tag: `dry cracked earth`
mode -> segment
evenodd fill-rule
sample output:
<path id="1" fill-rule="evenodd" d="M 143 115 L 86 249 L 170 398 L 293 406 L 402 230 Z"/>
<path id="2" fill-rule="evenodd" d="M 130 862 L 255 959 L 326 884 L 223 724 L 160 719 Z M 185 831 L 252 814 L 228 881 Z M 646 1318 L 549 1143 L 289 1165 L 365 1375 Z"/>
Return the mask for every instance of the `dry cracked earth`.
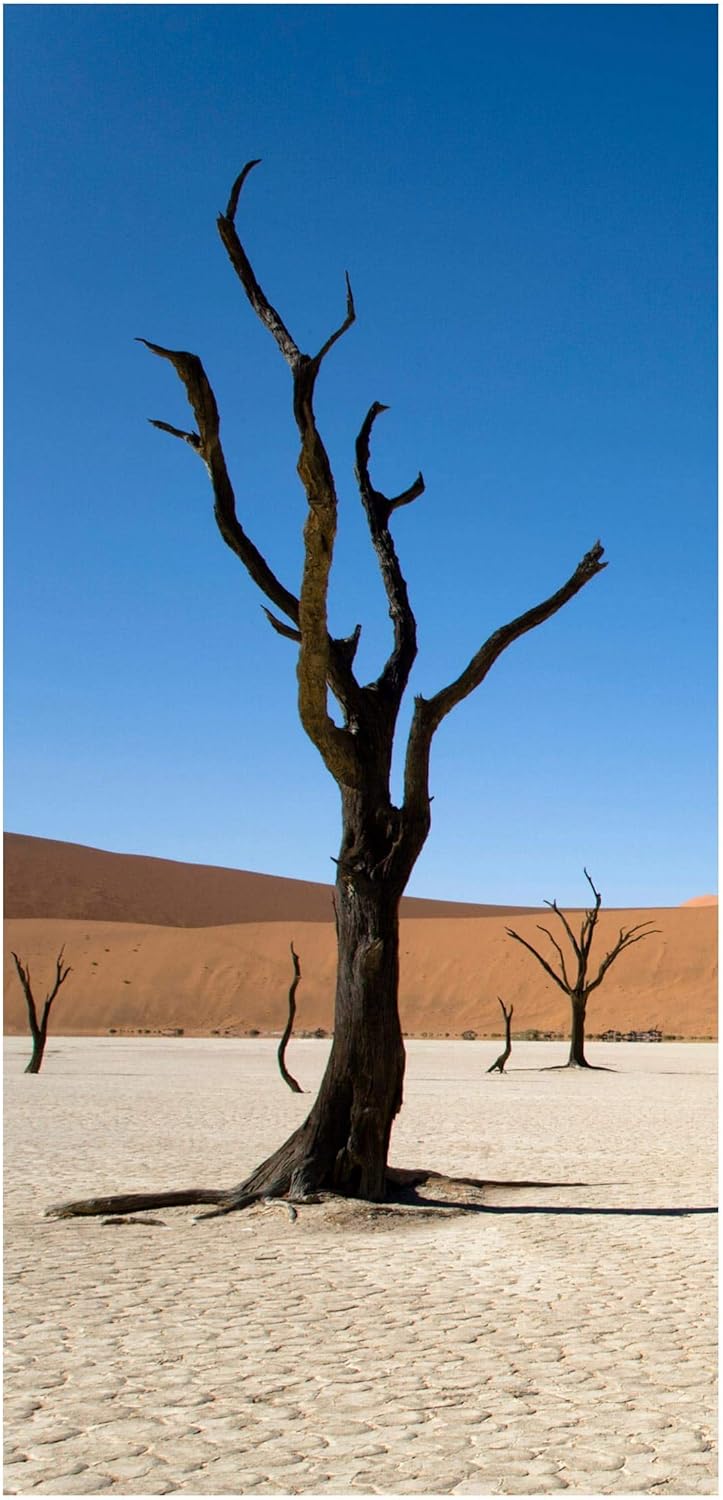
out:
<path id="1" fill-rule="evenodd" d="M 542 1073 L 540 1043 L 518 1048 L 519 1068 L 502 1078 L 484 1075 L 485 1044 L 410 1043 L 406 1104 L 394 1137 L 392 1160 L 496 1182 L 477 1194 L 430 1182 L 442 1208 L 375 1208 L 332 1201 L 300 1207 L 296 1223 L 277 1204 L 198 1224 L 191 1209 L 160 1210 L 143 1223 L 43 1218 L 47 1203 L 78 1192 L 233 1181 L 302 1117 L 310 1100 L 288 1094 L 274 1072 L 273 1043 L 118 1042 L 59 1039 L 38 1079 L 23 1076 L 23 1041 L 6 1044 L 6 1494 L 306 1494 L 712 1494 L 717 1492 L 715 1458 L 715 1050 L 712 1046 L 612 1048 L 619 1072 L 591 1077 Z M 296 1063 L 309 1089 L 321 1074 L 325 1043 L 296 1043 Z"/>

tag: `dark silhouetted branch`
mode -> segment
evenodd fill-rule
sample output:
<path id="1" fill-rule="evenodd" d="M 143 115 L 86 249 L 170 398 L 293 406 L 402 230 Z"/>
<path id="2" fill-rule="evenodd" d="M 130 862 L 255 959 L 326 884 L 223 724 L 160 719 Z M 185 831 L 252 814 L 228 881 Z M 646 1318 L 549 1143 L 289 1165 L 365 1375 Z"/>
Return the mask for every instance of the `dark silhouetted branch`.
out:
<path id="1" fill-rule="evenodd" d="M 507 935 L 527 949 L 537 960 L 553 981 L 562 989 L 565 994 L 569 994 L 569 986 L 554 970 L 542 954 L 529 942 L 513 929 L 505 928 Z"/>
<path id="2" fill-rule="evenodd" d="M 421 816 L 428 797 L 430 747 L 434 733 L 446 715 L 478 687 L 501 654 L 515 641 L 553 616 L 608 565 L 602 560 L 604 550 L 599 540 L 583 558 L 567 581 L 553 594 L 493 633 L 454 682 L 429 699 L 417 696 L 408 743 L 405 771 L 405 808 Z"/>
<path id="3" fill-rule="evenodd" d="M 511 1036 L 511 1021 L 514 1007 L 511 1004 L 508 1011 L 501 997 L 497 996 L 502 1011 L 505 1023 L 505 1047 L 503 1051 L 494 1062 L 487 1070 L 488 1074 L 497 1071 L 502 1074 L 512 1049 Z"/>
<path id="4" fill-rule="evenodd" d="M 288 995 L 288 1016 L 286 1026 L 278 1048 L 278 1063 L 282 1078 L 293 1092 L 302 1093 L 302 1088 L 288 1071 L 285 1062 L 285 1053 L 288 1042 L 292 1033 L 296 1010 L 296 992 L 301 976 L 300 960 L 294 949 L 293 942 L 289 945 L 294 969 L 293 978 Z"/>
<path id="5" fill-rule="evenodd" d="M 613 949 L 608 952 L 602 962 L 596 978 L 587 985 L 587 995 L 599 986 L 612 964 L 622 951 L 636 943 L 660 931 L 652 926 L 652 920 L 638 924 L 627 930 L 621 929 L 618 940 Z"/>
<path id="6" fill-rule="evenodd" d="M 63 965 L 64 947 L 61 947 L 56 959 L 56 971 L 54 983 L 45 999 L 40 1019 L 38 1019 L 37 1010 L 32 988 L 29 966 L 25 966 L 14 951 L 12 955 L 25 999 L 33 1045 L 31 1057 L 24 1072 L 34 1074 L 40 1071 L 47 1038 L 48 1025 L 51 1008 L 61 986 L 72 971 L 69 965 Z"/>
<path id="7" fill-rule="evenodd" d="M 153 353 L 171 363 L 183 384 L 197 423 L 198 434 L 190 434 L 154 419 L 153 425 L 189 443 L 202 458 L 210 476 L 214 498 L 214 514 L 221 536 L 243 564 L 252 580 L 267 598 L 298 627 L 299 600 L 279 581 L 260 552 L 246 534 L 237 517 L 235 495 L 228 472 L 220 437 L 220 420 L 215 396 L 201 361 L 196 355 L 183 351 L 169 350 L 141 337 L 140 342 Z"/>
<path id="8" fill-rule="evenodd" d="M 392 511 L 400 505 L 409 503 L 424 491 L 424 483 L 421 473 L 405 494 L 392 501 L 373 486 L 369 473 L 370 443 L 372 429 L 378 415 L 388 409 L 376 401 L 368 411 L 356 441 L 356 475 L 361 497 L 387 597 L 390 615 L 394 630 L 394 648 L 375 687 L 389 698 L 392 711 L 397 710 L 407 684 L 417 651 L 416 624 L 407 589 L 388 524 Z"/>

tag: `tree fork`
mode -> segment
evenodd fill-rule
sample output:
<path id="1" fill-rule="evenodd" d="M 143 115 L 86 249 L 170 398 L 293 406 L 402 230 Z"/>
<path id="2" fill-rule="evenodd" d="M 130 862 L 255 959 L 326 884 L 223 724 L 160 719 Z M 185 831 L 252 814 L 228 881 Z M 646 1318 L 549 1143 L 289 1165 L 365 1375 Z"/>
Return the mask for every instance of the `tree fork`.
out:
<path id="1" fill-rule="evenodd" d="M 12 955 L 25 998 L 30 1029 L 33 1043 L 31 1057 L 25 1069 L 25 1073 L 36 1074 L 40 1071 L 46 1046 L 50 1013 L 54 1001 L 60 988 L 72 971 L 69 965 L 63 966 L 64 945 L 57 954 L 55 981 L 45 1000 L 40 1018 L 38 1018 L 37 1009 L 32 989 L 29 966 L 25 966 L 14 951 Z"/>

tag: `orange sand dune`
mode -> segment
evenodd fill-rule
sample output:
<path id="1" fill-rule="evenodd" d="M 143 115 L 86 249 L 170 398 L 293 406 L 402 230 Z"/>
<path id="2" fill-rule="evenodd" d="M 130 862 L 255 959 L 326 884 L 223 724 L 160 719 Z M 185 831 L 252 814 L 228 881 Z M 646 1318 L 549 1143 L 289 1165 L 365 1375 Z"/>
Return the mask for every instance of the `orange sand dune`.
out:
<path id="1" fill-rule="evenodd" d="M 289 920 L 318 922 L 333 921 L 332 886 L 224 868 L 190 864 L 144 856 L 119 854 L 75 844 L 10 833 L 4 835 L 5 865 L 5 917 L 49 917 L 187 927 L 219 926 L 231 923 Z M 522 906 L 489 906 L 404 897 L 401 914 L 427 918 L 488 915 L 531 910 Z"/>
<path id="2" fill-rule="evenodd" d="M 302 981 L 298 991 L 297 1033 L 332 1027 L 335 947 L 329 888 L 246 873 L 189 866 L 9 835 L 6 839 L 6 1032 L 26 1031 L 23 1001 L 10 954 L 13 948 L 28 962 L 41 999 L 62 943 L 73 971 L 60 993 L 53 1015 L 55 1033 L 95 1034 L 115 1030 L 271 1032 L 283 1029 L 291 973 L 290 940 L 301 956 Z M 513 1030 L 567 1031 L 567 1000 L 525 952 L 504 933 L 513 911 L 515 927 L 537 945 L 545 941 L 536 928 L 541 913 L 519 908 L 471 908 L 409 900 L 401 926 L 401 1016 L 406 1033 L 457 1036 L 469 1028 L 480 1035 L 500 1033 L 499 995 L 515 1006 Z M 614 941 L 621 926 L 652 919 L 659 932 L 624 953 L 589 1002 L 588 1032 L 659 1027 L 666 1035 L 712 1037 L 716 1035 L 716 909 L 708 905 L 672 909 L 602 913 L 596 943 L 601 958 Z M 33 855 L 37 856 L 37 903 L 33 893 Z M 243 907 L 232 922 L 229 914 L 234 898 Z"/>

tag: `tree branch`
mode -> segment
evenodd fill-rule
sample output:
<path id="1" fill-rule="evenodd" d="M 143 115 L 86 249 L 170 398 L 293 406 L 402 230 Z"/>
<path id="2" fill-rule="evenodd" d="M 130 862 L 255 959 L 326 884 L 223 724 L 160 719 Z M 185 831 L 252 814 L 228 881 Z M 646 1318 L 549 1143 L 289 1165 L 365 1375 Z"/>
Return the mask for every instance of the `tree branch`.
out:
<path id="1" fill-rule="evenodd" d="M 586 911 L 585 919 L 581 931 L 581 945 L 586 970 L 602 900 L 601 893 L 596 889 L 586 868 L 584 868 L 584 873 L 595 898 L 595 907 Z"/>
<path id="2" fill-rule="evenodd" d="M 301 353 L 280 316 L 259 285 L 236 231 L 235 216 L 243 184 L 256 162 L 248 162 L 233 185 L 226 212 L 218 221 L 220 235 L 255 313 L 271 333 L 292 370 L 294 385 L 294 413 L 303 442 L 298 467 L 309 505 L 305 542 L 304 577 L 300 599 L 285 589 L 241 527 L 220 438 L 218 411 L 213 391 L 198 356 L 181 351 L 171 351 L 141 339 L 152 352 L 171 361 L 184 385 L 198 425 L 198 438 L 164 423 L 162 428 L 190 443 L 204 459 L 213 486 L 215 518 L 223 539 L 239 558 L 264 595 L 291 620 L 299 635 L 299 701 L 301 720 L 335 777 L 357 785 L 361 775 L 352 735 L 336 726 L 327 711 L 327 686 L 331 687 L 348 722 L 359 714 L 360 690 L 352 672 L 349 648 L 329 637 L 326 620 L 326 598 L 336 524 L 336 497 L 329 461 L 316 428 L 312 403 L 314 383 L 324 356 L 351 323 L 355 315 L 350 285 L 347 277 L 347 315 L 342 325 L 330 338 L 313 361 Z M 306 611 L 301 601 L 306 593 Z"/>
<path id="3" fill-rule="evenodd" d="M 359 786 L 364 778 L 355 739 L 348 729 L 340 729 L 329 716 L 327 698 L 329 682 L 348 718 L 359 705 L 359 690 L 350 667 L 334 650 L 328 629 L 328 587 L 337 525 L 337 499 L 331 466 L 314 418 L 313 399 L 315 382 L 324 357 L 355 320 L 355 308 L 347 275 L 347 316 L 313 359 L 302 353 L 276 309 L 272 306 L 259 284 L 238 235 L 235 222 L 240 194 L 249 173 L 257 161 L 247 163 L 233 185 L 226 212 L 217 219 L 219 234 L 254 312 L 275 340 L 293 375 L 293 410 L 301 440 L 297 470 L 307 497 L 308 511 L 304 532 L 304 563 L 297 618 L 292 618 L 301 635 L 297 668 L 299 715 L 306 733 L 318 749 L 328 769 L 340 785 Z"/>
<path id="4" fill-rule="evenodd" d="M 353 295 L 348 272 L 345 272 L 346 287 L 347 291 L 346 315 L 341 325 L 327 340 L 313 360 L 313 364 L 318 368 L 332 347 L 354 323 L 356 316 Z"/>
<path id="5" fill-rule="evenodd" d="M 337 498 L 329 459 L 317 429 L 312 404 L 313 388 L 316 372 L 310 361 L 297 367 L 294 372 L 294 410 L 301 437 L 301 447 L 297 467 L 307 498 L 308 509 L 304 532 L 304 561 L 299 603 L 299 623 L 301 639 L 297 668 L 299 714 L 303 727 L 339 786 L 359 787 L 363 784 L 364 773 L 356 742 L 349 730 L 338 728 L 328 714 L 327 683 L 332 670 L 332 651 L 328 628 L 328 592 L 337 526 Z M 347 704 L 355 695 L 358 703 L 358 688 L 350 668 L 343 673 Z"/>
<path id="6" fill-rule="evenodd" d="M 607 972 L 615 960 L 624 949 L 660 931 L 652 927 L 652 919 L 646 922 L 638 924 L 626 931 L 621 928 L 618 941 L 610 952 L 606 955 L 601 964 L 597 977 L 586 986 L 586 993 L 589 994 L 600 985 Z M 645 928 L 651 929 L 645 932 Z"/>
<path id="7" fill-rule="evenodd" d="M 26 1002 L 29 1024 L 33 1040 L 39 1035 L 40 1029 L 37 1018 L 36 1008 L 31 986 L 31 980 L 29 968 L 25 968 L 17 954 L 13 950 L 12 955 Z"/>
<path id="8" fill-rule="evenodd" d="M 242 283 L 246 295 L 253 309 L 274 338 L 282 354 L 292 370 L 301 358 L 300 351 L 277 311 L 268 300 L 258 282 L 236 231 L 235 220 L 240 193 L 251 170 L 260 163 L 260 158 L 246 163 L 233 185 L 225 214 L 218 215 L 217 222 L 219 233 L 233 267 Z"/>
<path id="9" fill-rule="evenodd" d="M 421 473 L 409 489 L 392 501 L 373 486 L 369 473 L 370 443 L 372 429 L 378 415 L 389 408 L 375 401 L 368 411 L 356 441 L 356 458 L 355 473 L 388 601 L 390 617 L 394 627 L 394 648 L 374 688 L 392 693 L 392 708 L 398 708 L 417 653 L 416 623 L 388 523 L 393 510 L 416 499 L 425 490 Z"/>
<path id="10" fill-rule="evenodd" d="M 151 425 L 176 437 L 188 443 L 195 451 L 199 452 L 201 447 L 201 441 L 198 434 L 179 429 L 168 423 L 159 419 L 148 419 Z"/>
<path id="11" fill-rule="evenodd" d="M 566 969 L 563 951 L 549 930 L 539 924 L 536 924 L 539 930 L 545 933 L 555 948 L 559 957 L 562 977 L 566 988 L 569 993 L 571 986 Z"/>
<path id="12" fill-rule="evenodd" d="M 562 923 L 575 952 L 579 964 L 582 964 L 583 958 L 583 953 L 579 942 L 565 914 L 559 907 L 556 900 L 551 901 L 545 900 L 545 904 L 556 914 Z"/>
<path id="13" fill-rule="evenodd" d="M 201 361 L 196 355 L 183 351 L 169 350 L 141 337 L 139 341 L 154 354 L 172 364 L 183 384 L 198 427 L 198 434 L 191 434 L 156 420 L 151 424 L 187 441 L 202 458 L 210 476 L 214 498 L 214 515 L 222 538 L 243 564 L 252 580 L 273 604 L 298 626 L 299 602 L 282 584 L 245 532 L 237 517 L 235 496 L 227 468 L 220 437 L 220 419 L 214 393 Z"/>
<path id="14" fill-rule="evenodd" d="M 413 817 L 422 817 L 429 798 L 429 754 L 433 735 L 445 716 L 479 686 L 496 660 L 512 642 L 549 619 L 608 565 L 602 561 L 604 550 L 599 540 L 583 558 L 565 584 L 551 596 L 493 633 L 457 679 L 430 699 L 419 696 L 415 699 L 415 708 L 407 746 L 404 805 Z"/>
<path id="15" fill-rule="evenodd" d="M 493 633 L 456 680 L 430 700 L 430 706 L 437 725 L 456 706 L 478 687 L 500 655 L 514 641 L 546 621 L 581 590 L 589 581 L 608 565 L 602 562 L 603 549 L 599 540 L 583 558 L 567 582 L 551 596 Z"/>
<path id="16" fill-rule="evenodd" d="M 514 930 L 509 928 L 505 928 L 507 935 L 517 941 L 529 951 L 538 961 L 543 968 L 558 986 L 562 989 L 564 993 L 569 995 L 569 988 L 557 974 L 541 953 L 536 948 Z"/>
<path id="17" fill-rule="evenodd" d="M 275 631 L 282 636 L 299 644 L 301 638 L 300 632 L 279 619 L 269 610 L 265 606 L 261 606 L 265 615 Z"/>
<path id="18" fill-rule="evenodd" d="M 329 351 L 355 321 L 356 314 L 349 276 L 345 273 L 347 293 L 346 315 L 340 326 L 331 334 L 315 357 L 311 360 L 302 353 L 278 312 L 269 301 L 258 282 L 248 257 L 238 235 L 235 222 L 241 191 L 250 172 L 261 160 L 256 158 L 246 164 L 234 183 L 225 214 L 218 215 L 217 224 L 219 233 L 232 265 L 238 276 L 253 310 L 274 338 L 287 363 L 295 374 L 301 365 L 307 364 L 313 371 L 314 380 L 323 361 Z"/>
<path id="19" fill-rule="evenodd" d="M 56 978 L 52 990 L 46 999 L 46 1004 L 50 1005 L 55 998 L 59 989 L 71 971 L 71 967 L 67 965 L 63 969 L 63 964 L 64 944 L 58 954 L 56 960 Z"/>

